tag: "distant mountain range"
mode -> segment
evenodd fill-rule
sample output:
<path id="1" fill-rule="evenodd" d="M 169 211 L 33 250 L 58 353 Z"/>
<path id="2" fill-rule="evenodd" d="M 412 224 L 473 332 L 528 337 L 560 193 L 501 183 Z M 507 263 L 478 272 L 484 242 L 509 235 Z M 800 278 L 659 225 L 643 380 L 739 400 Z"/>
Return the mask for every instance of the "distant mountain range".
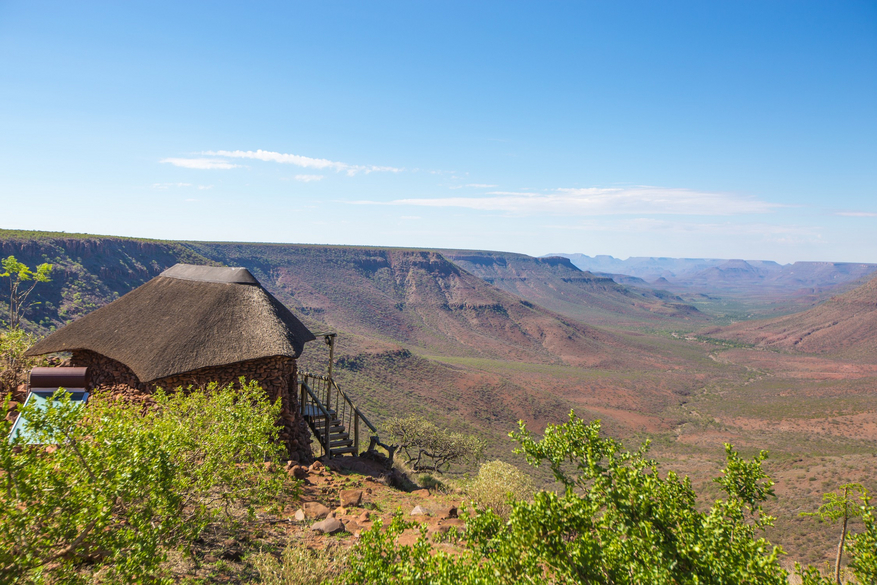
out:
<path id="1" fill-rule="evenodd" d="M 760 296 L 771 295 L 816 294 L 828 292 L 834 294 L 862 283 L 877 270 L 877 264 L 830 262 L 799 262 L 783 265 L 772 261 L 649 257 L 633 257 L 623 260 L 603 255 L 592 257 L 582 254 L 560 254 L 548 255 L 568 258 L 579 269 L 608 277 L 621 284 L 664 289 L 675 292 L 682 291 Z"/>
<path id="2" fill-rule="evenodd" d="M 465 250 L 440 250 L 445 257 L 475 276 L 496 287 L 556 312 L 589 323 L 617 326 L 682 320 L 696 323 L 705 320 L 706 316 L 674 294 L 652 289 L 648 284 L 645 289 L 617 282 L 607 276 L 593 274 L 577 267 L 567 258 L 558 256 L 537 258 L 515 253 Z"/>

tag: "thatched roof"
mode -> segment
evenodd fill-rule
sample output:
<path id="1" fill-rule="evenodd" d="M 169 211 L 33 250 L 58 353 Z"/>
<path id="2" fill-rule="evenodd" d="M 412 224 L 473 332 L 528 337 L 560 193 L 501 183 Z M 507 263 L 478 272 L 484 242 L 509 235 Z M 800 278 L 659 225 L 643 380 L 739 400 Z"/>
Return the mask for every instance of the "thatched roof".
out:
<path id="1" fill-rule="evenodd" d="M 25 355 L 33 356 L 62 351 L 90 350 L 127 365 L 143 383 L 207 367 L 224 365 L 272 356 L 298 357 L 305 343 L 315 339 L 314 335 L 282 304 L 263 288 L 245 268 L 219 268 L 178 264 L 133 291 L 54 332 L 28 350 Z"/>

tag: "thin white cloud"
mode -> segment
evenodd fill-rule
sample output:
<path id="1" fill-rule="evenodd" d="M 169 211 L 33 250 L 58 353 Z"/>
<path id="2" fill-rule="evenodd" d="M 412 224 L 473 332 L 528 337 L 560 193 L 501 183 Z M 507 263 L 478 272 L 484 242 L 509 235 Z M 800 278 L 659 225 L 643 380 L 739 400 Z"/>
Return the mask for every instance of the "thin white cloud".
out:
<path id="1" fill-rule="evenodd" d="M 178 183 L 154 183 L 151 188 L 163 190 L 173 187 L 188 187 L 193 186 L 189 183 L 176 182 Z"/>
<path id="2" fill-rule="evenodd" d="M 310 182 L 319 181 L 325 178 L 324 175 L 298 174 L 294 177 L 296 181 L 305 182 Z"/>
<path id="3" fill-rule="evenodd" d="M 465 184 L 463 185 L 457 185 L 448 187 L 451 189 L 474 188 L 484 189 L 495 188 L 499 185 L 491 184 Z"/>
<path id="4" fill-rule="evenodd" d="M 198 188 L 200 190 L 209 190 L 213 188 L 215 186 L 213 185 L 198 185 L 197 189 Z"/>
<path id="5" fill-rule="evenodd" d="M 229 150 L 207 151 L 200 154 L 210 156 L 237 159 L 246 159 L 295 165 L 300 167 L 321 170 L 332 170 L 345 173 L 351 176 L 361 173 L 368 174 L 374 172 L 389 172 L 398 173 L 403 169 L 386 166 L 364 165 L 353 165 L 341 162 L 292 154 L 260 150 L 254 151 Z"/>
<path id="6" fill-rule="evenodd" d="M 165 158 L 160 160 L 161 163 L 167 163 L 178 167 L 203 170 L 224 169 L 228 169 L 237 168 L 241 166 L 227 161 L 213 158 Z"/>
<path id="7" fill-rule="evenodd" d="M 877 217 L 877 213 L 871 212 L 859 212 L 852 211 L 848 212 L 836 212 L 835 215 L 849 217 Z"/>
<path id="8" fill-rule="evenodd" d="M 579 189 L 563 188 L 544 193 L 497 191 L 487 193 L 488 197 L 454 197 L 392 200 L 388 202 L 364 201 L 351 202 L 360 204 L 400 205 L 430 207 L 463 208 L 484 211 L 497 211 L 523 215 L 578 215 L 582 216 L 631 214 L 642 215 L 670 214 L 677 215 L 726 215 L 766 213 L 782 206 L 734 194 L 697 191 L 686 189 L 639 186 L 623 188 L 593 188 Z"/>

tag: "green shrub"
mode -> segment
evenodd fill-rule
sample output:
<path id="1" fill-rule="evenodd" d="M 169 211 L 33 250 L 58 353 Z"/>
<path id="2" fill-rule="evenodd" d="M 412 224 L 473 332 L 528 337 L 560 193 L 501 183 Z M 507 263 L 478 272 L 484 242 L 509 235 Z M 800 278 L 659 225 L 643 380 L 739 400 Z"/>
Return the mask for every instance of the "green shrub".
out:
<path id="1" fill-rule="evenodd" d="M 398 546 L 393 537 L 408 526 L 398 518 L 383 535 L 378 527 L 365 533 L 352 555 L 343 582 L 358 584 L 563 583 L 630 585 L 734 584 L 787 585 L 787 574 L 778 564 L 779 549 L 757 535 L 760 529 L 771 525 L 772 519 L 761 512 L 761 501 L 772 494 L 771 483 L 761 470 L 764 453 L 747 462 L 728 446 L 728 464 L 719 481 L 728 496 L 705 511 L 699 510 L 691 483 L 672 472 L 660 475 L 656 463 L 646 457 L 647 445 L 635 452 L 624 451 L 617 441 L 601 437 L 599 421 L 588 425 L 571 414 L 568 423 L 548 427 L 542 440 L 536 440 L 523 424 L 514 436 L 531 465 L 548 464 L 565 489 L 562 494 L 540 491 L 531 502 L 515 502 L 507 523 L 491 510 L 478 510 L 469 518 L 461 542 L 465 551 L 453 555 L 431 549 L 423 528 L 418 542 L 409 546 Z"/>
<path id="2" fill-rule="evenodd" d="M 0 330 L 0 400 L 17 390 L 18 386 L 26 382 L 28 372 L 32 367 L 42 364 L 45 360 L 34 358 L 27 358 L 23 356 L 24 352 L 39 339 L 35 336 L 19 328 L 17 329 Z"/>
<path id="3" fill-rule="evenodd" d="M 534 486 L 531 478 L 514 466 L 499 460 L 483 463 L 478 474 L 466 487 L 465 492 L 480 508 L 485 509 L 489 508 L 502 518 L 507 519 L 511 512 L 513 502 L 530 500 L 535 492 Z"/>
<path id="4" fill-rule="evenodd" d="M 278 457 L 276 421 L 280 406 L 269 404 L 258 384 L 241 381 L 240 388 L 226 387 L 156 395 L 157 406 L 144 414 L 141 406 L 95 397 L 87 406 L 71 403 L 67 394 L 61 390 L 43 411 L 29 407 L 23 410 L 38 445 L 25 445 L 21 436 L 7 441 L 11 423 L 0 420 L 0 583 L 61 582 L 154 582 L 162 578 L 162 565 L 169 547 L 186 546 L 233 504 L 250 509 L 278 497 L 286 480 L 283 474 L 266 472 L 263 461 Z"/>
<path id="5" fill-rule="evenodd" d="M 862 500 L 861 517 L 864 523 L 864 531 L 851 536 L 850 552 L 852 557 L 850 564 L 850 568 L 861 584 L 877 584 L 877 509 L 871 504 L 868 496 L 864 496 Z"/>

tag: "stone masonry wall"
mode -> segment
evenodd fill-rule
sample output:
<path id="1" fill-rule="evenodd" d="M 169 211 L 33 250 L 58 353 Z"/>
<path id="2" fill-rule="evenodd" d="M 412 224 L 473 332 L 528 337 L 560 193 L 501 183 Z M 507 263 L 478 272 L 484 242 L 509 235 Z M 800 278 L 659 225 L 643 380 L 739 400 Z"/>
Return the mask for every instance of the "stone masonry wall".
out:
<path id="1" fill-rule="evenodd" d="M 314 461 L 310 446 L 310 432 L 299 412 L 297 388 L 295 384 L 297 373 L 295 360 L 288 357 L 277 356 L 222 366 L 201 369 L 147 383 L 140 382 L 134 373 L 124 364 L 97 353 L 83 350 L 73 352 L 69 362 L 70 367 L 89 367 L 89 390 L 96 394 L 108 393 L 129 401 L 142 402 L 146 408 L 153 404 L 152 395 L 157 387 L 171 392 L 179 388 L 206 387 L 208 383 L 215 382 L 222 386 L 232 383 L 238 383 L 240 376 L 259 382 L 271 402 L 281 399 L 280 438 L 287 447 L 291 459 L 305 464 Z"/>

